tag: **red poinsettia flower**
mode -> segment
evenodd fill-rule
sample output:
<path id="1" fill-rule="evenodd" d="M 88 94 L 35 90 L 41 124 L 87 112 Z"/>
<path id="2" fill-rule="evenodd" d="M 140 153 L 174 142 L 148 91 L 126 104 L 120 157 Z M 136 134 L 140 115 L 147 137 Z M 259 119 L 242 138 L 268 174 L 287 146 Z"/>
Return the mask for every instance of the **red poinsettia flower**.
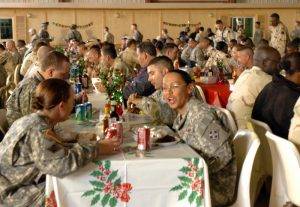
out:
<path id="1" fill-rule="evenodd" d="M 104 167 L 102 165 L 98 165 L 100 166 L 98 167 L 100 171 L 104 171 Z"/>
<path id="2" fill-rule="evenodd" d="M 120 197 L 122 202 L 128 202 L 130 200 L 130 196 L 126 193 L 128 192 L 123 192 L 121 196 L 122 197 Z"/>
<path id="3" fill-rule="evenodd" d="M 53 190 L 50 194 L 50 195 L 47 199 L 46 197 L 46 202 L 45 206 L 48 207 L 57 207 L 56 199 L 55 198 L 55 194 Z"/>
<path id="4" fill-rule="evenodd" d="M 122 186 L 121 186 L 124 191 L 128 191 L 132 190 L 132 185 L 129 183 L 123 183 Z"/>
<path id="5" fill-rule="evenodd" d="M 110 181 L 106 183 L 104 189 L 103 190 L 106 194 L 110 192 L 112 189 L 112 184 Z"/>

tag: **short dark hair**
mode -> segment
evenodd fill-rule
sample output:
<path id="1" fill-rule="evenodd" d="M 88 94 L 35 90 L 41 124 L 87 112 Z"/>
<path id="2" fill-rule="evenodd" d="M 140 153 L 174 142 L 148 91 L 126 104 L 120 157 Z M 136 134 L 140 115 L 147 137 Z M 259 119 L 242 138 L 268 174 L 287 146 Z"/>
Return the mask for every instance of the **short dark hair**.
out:
<path id="1" fill-rule="evenodd" d="M 106 43 L 102 45 L 101 51 L 102 55 L 107 55 L 111 57 L 113 59 L 115 59 L 117 56 L 117 54 L 114 44 L 110 43 Z"/>
<path id="2" fill-rule="evenodd" d="M 41 61 L 41 69 L 42 71 L 46 71 L 49 67 L 53 66 L 55 69 L 56 70 L 60 70 L 63 63 L 64 62 L 65 62 L 69 63 L 69 59 L 62 53 L 57 51 L 52 51 L 45 55 L 45 56 Z"/>
<path id="3" fill-rule="evenodd" d="M 149 55 L 153 57 L 156 57 L 157 53 L 156 55 L 156 49 L 154 45 L 150 42 L 142 42 L 142 43 L 138 45 L 138 47 L 139 51 L 143 53 L 147 53 Z"/>
<path id="4" fill-rule="evenodd" d="M 237 43 L 237 40 L 235 39 L 231 39 L 230 42 L 231 43 L 234 45 L 238 44 Z"/>
<path id="5" fill-rule="evenodd" d="M 166 68 L 170 71 L 174 70 L 174 68 L 172 60 L 166 56 L 158 56 L 160 57 L 156 57 L 151 60 L 148 65 L 148 66 L 152 65 L 164 67 Z"/>
<path id="6" fill-rule="evenodd" d="M 254 52 L 252 48 L 247 46 L 242 45 L 241 44 L 239 48 L 237 48 L 237 51 L 245 51 L 251 56 L 255 55 L 254 54 Z"/>
<path id="7" fill-rule="evenodd" d="M 204 31 L 204 27 L 201 26 L 199 29 L 200 31 Z"/>
<path id="8" fill-rule="evenodd" d="M 67 102 L 70 96 L 70 93 L 71 87 L 66 81 L 59 79 L 55 78 L 51 78 L 41 82 L 37 87 L 33 98 L 33 103 L 32 108 L 37 110 L 41 110 L 45 109 L 48 110 L 53 108 L 59 104 L 61 102 Z"/>
<path id="9" fill-rule="evenodd" d="M 182 70 L 173 70 L 168 73 L 173 73 L 178 74 L 187 85 L 193 83 L 193 81 L 190 75 L 186 72 Z"/>
<path id="10" fill-rule="evenodd" d="M 22 47 L 26 45 L 26 42 L 24 40 L 20 39 L 18 40 L 17 41 L 17 45 Z"/>
<path id="11" fill-rule="evenodd" d="M 275 18 L 279 20 L 280 18 L 280 16 L 276 13 L 274 13 L 270 15 L 270 17 Z"/>
<path id="12" fill-rule="evenodd" d="M 166 43 L 163 48 L 162 51 L 163 54 L 167 53 L 165 52 L 171 49 L 178 49 L 178 46 L 174 43 Z"/>
<path id="13" fill-rule="evenodd" d="M 137 28 L 137 24 L 136 23 L 132 23 L 133 26 Z"/>
<path id="14" fill-rule="evenodd" d="M 216 24 L 223 24 L 222 20 L 218 19 L 220 20 L 216 20 Z"/>
<path id="15" fill-rule="evenodd" d="M 164 45 L 162 41 L 158 41 L 155 43 L 155 47 L 160 51 L 162 50 Z"/>
<path id="16" fill-rule="evenodd" d="M 296 42 L 294 41 L 292 41 L 288 43 L 287 46 L 289 48 L 299 49 L 298 48 L 298 46 Z"/>
<path id="17" fill-rule="evenodd" d="M 136 45 L 135 46 L 137 45 L 137 41 L 134 39 L 129 39 L 127 42 L 126 46 L 129 47 L 132 45 Z"/>
<path id="18" fill-rule="evenodd" d="M 300 72 L 300 52 L 293 52 L 295 53 L 288 54 L 281 59 L 279 66 L 279 68 L 284 70 L 289 74 L 291 75 L 295 73 L 296 72 Z"/>
<path id="19" fill-rule="evenodd" d="M 0 44 L 0 50 L 5 50 L 5 48 L 3 44 Z"/>
<path id="20" fill-rule="evenodd" d="M 260 22 L 258 21 L 254 22 L 258 25 L 260 25 Z"/>
<path id="21" fill-rule="evenodd" d="M 225 43 L 227 42 L 221 41 L 217 43 L 216 48 L 216 49 L 225 53 L 229 52 L 228 51 L 228 45 Z"/>
<path id="22" fill-rule="evenodd" d="M 101 52 L 101 47 L 100 46 L 96 44 L 97 45 L 92 45 L 89 50 L 91 51 L 91 50 L 96 52 L 98 54 L 102 53 Z"/>

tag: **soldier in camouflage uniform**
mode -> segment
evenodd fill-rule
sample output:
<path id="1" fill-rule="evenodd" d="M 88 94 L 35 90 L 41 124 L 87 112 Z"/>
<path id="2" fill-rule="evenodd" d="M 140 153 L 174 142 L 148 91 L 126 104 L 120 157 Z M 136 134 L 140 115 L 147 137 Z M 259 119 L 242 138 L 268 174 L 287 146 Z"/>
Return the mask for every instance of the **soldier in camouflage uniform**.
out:
<path id="1" fill-rule="evenodd" d="M 77 30 L 77 26 L 76 24 L 72 24 L 70 28 L 70 30 L 67 35 L 66 40 L 67 42 L 73 39 L 77 41 L 78 42 L 82 42 L 82 36 L 80 32 L 78 31 Z"/>
<path id="2" fill-rule="evenodd" d="M 271 38 L 269 44 L 272 47 L 278 50 L 281 56 L 284 56 L 286 47 L 286 44 L 289 39 L 288 31 L 286 26 L 281 22 L 280 23 L 279 15 L 275 13 L 271 15 L 271 26 L 269 27 Z"/>
<path id="3" fill-rule="evenodd" d="M 114 44 L 114 35 L 111 33 L 110 32 L 108 27 L 105 27 L 104 30 L 104 42 L 108 42 L 109 43 Z"/>
<path id="4" fill-rule="evenodd" d="M 31 77 L 26 78 L 20 82 L 18 86 L 13 90 L 13 92 L 7 101 L 7 119 L 10 125 L 16 120 L 32 112 L 32 97 L 35 90 L 38 84 L 45 79 L 53 78 L 68 79 L 69 75 L 69 62 L 68 58 L 59 52 L 53 51 L 46 55 L 44 59 L 41 61 L 41 65 L 40 70 L 36 72 L 36 74 Z"/>
<path id="5" fill-rule="evenodd" d="M 194 39 L 190 38 L 188 42 L 188 44 L 183 50 L 181 55 L 181 59 L 184 60 L 188 65 L 190 62 L 190 57 L 193 50 L 197 45 L 197 43 Z"/>
<path id="6" fill-rule="evenodd" d="M 13 66 L 14 70 L 17 65 L 22 63 L 22 58 L 17 49 L 14 41 L 12 40 L 10 40 L 6 42 L 6 46 L 7 50 L 11 53 L 13 60 L 13 64 L 14 64 Z"/>
<path id="7" fill-rule="evenodd" d="M 118 144 L 114 142 L 102 142 L 98 144 L 94 142 L 83 142 L 79 141 L 74 143 L 67 142 L 53 130 L 54 126 L 59 122 L 66 120 L 72 111 L 74 100 L 74 93 L 70 85 L 63 80 L 55 79 L 48 79 L 40 84 L 37 89 L 34 108 L 39 111 L 26 116 L 20 119 L 13 124 L 0 144 L 0 206 L 28 207 L 32 206 L 36 207 L 45 206 L 45 180 L 46 174 L 58 177 L 63 177 L 75 171 L 97 157 L 99 153 L 103 154 L 112 153 L 114 149 L 118 149 Z M 78 136 L 73 136 L 74 140 L 77 140 Z"/>
<path id="8" fill-rule="evenodd" d="M 137 44 L 135 40 L 133 39 L 129 39 L 127 42 L 127 46 L 125 50 L 120 53 L 119 56 L 124 63 L 129 67 L 129 70 L 133 77 L 134 72 L 134 68 L 140 68 L 137 56 L 136 48 L 137 50 Z"/>
<path id="9" fill-rule="evenodd" d="M 196 62 L 194 63 L 200 66 L 204 66 L 206 62 L 204 53 L 202 49 L 201 50 L 199 43 L 192 51 L 190 56 L 190 60 L 194 62 Z"/>
<path id="10" fill-rule="evenodd" d="M 233 32 L 228 27 L 224 26 L 223 22 L 221 20 L 217 20 L 216 23 L 216 31 L 215 38 L 216 42 L 224 41 L 225 43 L 229 44 L 230 40 L 233 39 L 234 39 L 233 36 Z"/>
<path id="11" fill-rule="evenodd" d="M 166 75 L 163 80 L 163 95 L 170 107 L 178 112 L 178 115 L 173 124 L 173 128 L 182 140 L 183 140 L 200 154 L 204 159 L 208 165 L 210 184 L 210 189 L 212 201 L 212 206 L 223 206 L 232 203 L 235 193 L 237 173 L 236 165 L 232 143 L 231 141 L 232 133 L 219 116 L 220 112 L 217 112 L 216 108 L 211 107 L 204 103 L 200 103 L 197 99 L 190 97 L 190 92 L 192 91 L 191 84 L 192 80 L 187 73 L 183 71 L 175 70 Z"/>
<path id="12" fill-rule="evenodd" d="M 13 59 L 13 57 L 11 53 L 5 50 L 6 49 L 2 46 L 0 49 L 0 64 L 3 65 L 6 71 L 7 75 L 12 75 L 14 74 L 15 66 Z"/>

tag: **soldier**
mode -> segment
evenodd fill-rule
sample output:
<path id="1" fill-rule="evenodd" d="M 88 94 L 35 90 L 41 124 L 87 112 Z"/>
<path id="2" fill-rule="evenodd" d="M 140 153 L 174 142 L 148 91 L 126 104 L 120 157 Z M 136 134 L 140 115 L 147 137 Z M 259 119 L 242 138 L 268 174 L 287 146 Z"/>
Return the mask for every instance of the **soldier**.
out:
<path id="1" fill-rule="evenodd" d="M 139 97 L 135 94 L 130 94 L 128 101 L 128 106 L 131 104 L 135 104 L 137 108 L 141 109 L 144 113 L 149 115 L 159 124 L 164 124 L 172 126 L 174 120 L 176 116 L 176 112 L 169 107 L 167 103 L 163 100 L 162 93 L 162 80 L 165 75 L 166 74 L 174 69 L 172 61 L 168 57 L 164 56 L 160 56 L 151 60 L 148 65 L 147 70 L 149 78 L 148 79 L 155 88 L 156 91 L 148 97 Z"/>
<path id="2" fill-rule="evenodd" d="M 291 33 L 291 39 L 293 40 L 297 38 L 300 38 L 300 22 L 298 19 L 295 23 L 295 28 Z"/>
<path id="3" fill-rule="evenodd" d="M 67 42 L 73 39 L 77 41 L 78 42 L 82 42 L 82 36 L 80 32 L 78 31 L 77 30 L 77 26 L 76 24 L 72 24 L 70 28 L 70 31 L 68 32 L 66 40 Z"/>
<path id="4" fill-rule="evenodd" d="M 43 42 L 36 42 L 36 43 L 31 53 L 29 54 L 25 57 L 23 62 L 21 66 L 20 73 L 22 76 L 26 76 L 25 75 L 31 66 L 31 65 L 37 61 L 37 52 L 39 48 L 43 46 L 47 46 L 47 43 Z"/>
<path id="5" fill-rule="evenodd" d="M 271 47 L 261 47 L 256 49 L 254 54 L 253 61 L 253 67 L 249 70 L 244 70 L 237 80 L 235 84 L 234 89 L 229 97 L 228 103 L 226 108 L 232 112 L 236 121 L 237 125 L 239 129 L 243 129 L 247 128 L 247 124 L 250 119 L 255 100 L 264 87 L 272 80 L 272 75 L 277 74 L 278 72 L 277 66 L 280 60 L 280 56 L 279 52 L 275 49 Z"/>
<path id="6" fill-rule="evenodd" d="M 137 42 L 133 39 L 129 39 L 127 42 L 127 46 L 125 50 L 121 52 L 120 52 L 119 56 L 124 63 L 129 67 L 131 75 L 132 73 L 133 75 L 135 67 L 136 68 L 138 68 L 140 67 L 139 64 L 137 57 L 136 49 L 137 47 Z"/>
<path id="7" fill-rule="evenodd" d="M 64 121 L 68 118 L 73 108 L 74 100 L 74 93 L 72 87 L 65 81 L 53 78 L 44 81 L 38 86 L 35 95 L 33 107 L 37 112 L 26 116 L 20 119 L 13 124 L 0 144 L 0 166 L 1 170 L 0 177 L 0 206 L 19 206 L 26 207 L 33 206 L 38 207 L 45 206 L 45 180 L 47 174 L 57 177 L 63 177 L 77 170 L 91 161 L 95 159 L 101 154 L 111 154 L 119 148 L 119 144 L 112 141 L 103 141 L 99 143 L 93 142 L 80 142 L 81 137 L 88 137 L 92 138 L 96 135 L 86 134 L 73 135 L 73 143 L 67 142 L 64 138 L 59 136 L 53 129 L 57 123 Z M 79 142 L 76 141 L 79 137 Z"/>
<path id="8" fill-rule="evenodd" d="M 38 35 L 41 41 L 43 41 L 47 43 L 51 42 L 53 40 L 50 36 L 47 30 L 48 28 L 49 22 L 43 22 L 41 25 L 41 30 L 40 30 Z"/>
<path id="9" fill-rule="evenodd" d="M 223 41 L 228 44 L 229 43 L 232 38 L 233 40 L 233 34 L 231 30 L 223 24 L 222 20 L 217 20 L 216 23 L 216 28 L 215 41 L 218 42 Z"/>
<path id="10" fill-rule="evenodd" d="M 255 31 L 253 39 L 253 43 L 254 43 L 257 48 L 260 42 L 263 38 L 263 32 L 261 28 L 260 27 L 260 22 L 258 21 L 256 22 L 255 23 Z"/>
<path id="11" fill-rule="evenodd" d="M 99 46 L 100 45 L 93 45 L 88 51 L 85 56 L 86 63 L 86 67 L 87 73 L 90 78 L 99 77 L 99 69 L 101 66 L 100 60 L 101 58 L 101 50 Z"/>
<path id="12" fill-rule="evenodd" d="M 0 64 L 4 66 L 4 70 L 5 69 L 8 76 L 14 74 L 15 66 L 12 54 L 8 51 L 5 48 L 1 43 L 0 45 Z"/>
<path id="13" fill-rule="evenodd" d="M 143 36 L 140 31 L 138 31 L 137 27 L 137 23 L 136 25 L 135 23 L 131 25 L 131 29 L 133 36 L 132 38 L 137 41 L 137 44 L 140 44 L 143 40 Z"/>
<path id="14" fill-rule="evenodd" d="M 233 148 L 231 141 L 233 134 L 223 122 L 221 116 L 225 116 L 214 108 L 209 106 L 205 103 L 200 102 L 191 96 L 192 87 L 193 87 L 191 78 L 186 72 L 179 70 L 174 70 L 165 75 L 163 79 L 163 96 L 171 108 L 176 111 L 178 115 L 173 124 L 173 129 L 177 132 L 178 136 L 199 153 L 204 159 L 208 165 L 210 184 L 211 190 L 212 206 L 223 206 L 232 203 L 234 198 L 236 183 L 237 171 Z"/>
<path id="15" fill-rule="evenodd" d="M 281 56 L 281 57 L 285 54 L 286 44 L 289 40 L 289 37 L 287 28 L 280 20 L 280 18 L 278 14 L 276 13 L 274 13 L 270 16 L 271 20 L 271 26 L 269 27 L 270 35 L 271 36 L 270 39 L 269 45 L 274 48 L 278 50 Z"/>
<path id="16" fill-rule="evenodd" d="M 214 67 L 218 65 L 218 62 L 223 62 L 225 69 L 224 73 L 229 73 L 231 72 L 227 57 L 225 53 L 218 50 L 217 50 L 211 46 L 212 43 L 210 39 L 206 37 L 202 39 L 199 44 L 204 53 L 205 59 L 207 59 L 206 64 L 205 62 L 205 67 L 208 68 Z"/>
<path id="17" fill-rule="evenodd" d="M 13 69 L 14 67 L 14 70 L 17 65 L 22 63 L 22 58 L 17 49 L 14 41 L 12 40 L 8 40 L 6 43 L 6 48 L 8 52 L 10 52 L 13 58 L 13 64 L 14 62 Z"/>
<path id="18" fill-rule="evenodd" d="M 20 82 L 18 86 L 14 89 L 11 95 L 7 101 L 7 120 L 10 125 L 16 120 L 22 117 L 31 113 L 32 111 L 32 97 L 35 90 L 38 84 L 42 81 L 46 79 L 53 78 L 68 79 L 69 75 L 69 66 L 70 66 L 68 58 L 59 52 L 53 51 L 48 53 L 45 58 L 41 61 L 40 70 L 36 72 L 33 77 L 26 78 Z"/>
<path id="19" fill-rule="evenodd" d="M 200 46 L 199 42 L 196 47 L 192 50 L 190 57 L 190 61 L 194 63 L 193 66 L 200 65 L 198 66 L 202 67 L 204 66 L 206 62 L 204 53 Z"/>
<path id="20" fill-rule="evenodd" d="M 188 44 L 183 50 L 181 56 L 181 58 L 184 62 L 185 60 L 185 63 L 189 65 L 190 63 L 190 57 L 193 50 L 197 45 L 197 43 L 194 39 L 190 38 L 189 37 Z"/>
<path id="21" fill-rule="evenodd" d="M 105 27 L 104 30 L 104 42 L 108 42 L 109 43 L 114 44 L 114 35 L 111 33 L 110 32 L 108 27 Z"/>

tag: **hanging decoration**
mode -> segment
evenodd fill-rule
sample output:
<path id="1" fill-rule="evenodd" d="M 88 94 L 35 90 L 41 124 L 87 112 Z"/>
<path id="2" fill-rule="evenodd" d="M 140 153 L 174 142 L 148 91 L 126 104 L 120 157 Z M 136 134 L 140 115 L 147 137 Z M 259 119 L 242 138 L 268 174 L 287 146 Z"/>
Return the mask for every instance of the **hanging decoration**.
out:
<path id="1" fill-rule="evenodd" d="M 191 24 L 190 25 L 189 20 L 187 24 L 177 24 L 173 23 L 163 22 L 164 25 L 176 27 L 194 27 L 201 24 L 200 22 L 196 24 Z"/>
<path id="2" fill-rule="evenodd" d="M 52 23 L 52 24 L 58 27 L 66 28 L 70 28 L 72 26 L 70 25 L 64 25 L 59 23 L 53 22 Z M 93 25 L 93 22 L 88 23 L 90 24 L 82 25 L 77 25 L 77 29 L 83 29 L 89 27 Z"/>

